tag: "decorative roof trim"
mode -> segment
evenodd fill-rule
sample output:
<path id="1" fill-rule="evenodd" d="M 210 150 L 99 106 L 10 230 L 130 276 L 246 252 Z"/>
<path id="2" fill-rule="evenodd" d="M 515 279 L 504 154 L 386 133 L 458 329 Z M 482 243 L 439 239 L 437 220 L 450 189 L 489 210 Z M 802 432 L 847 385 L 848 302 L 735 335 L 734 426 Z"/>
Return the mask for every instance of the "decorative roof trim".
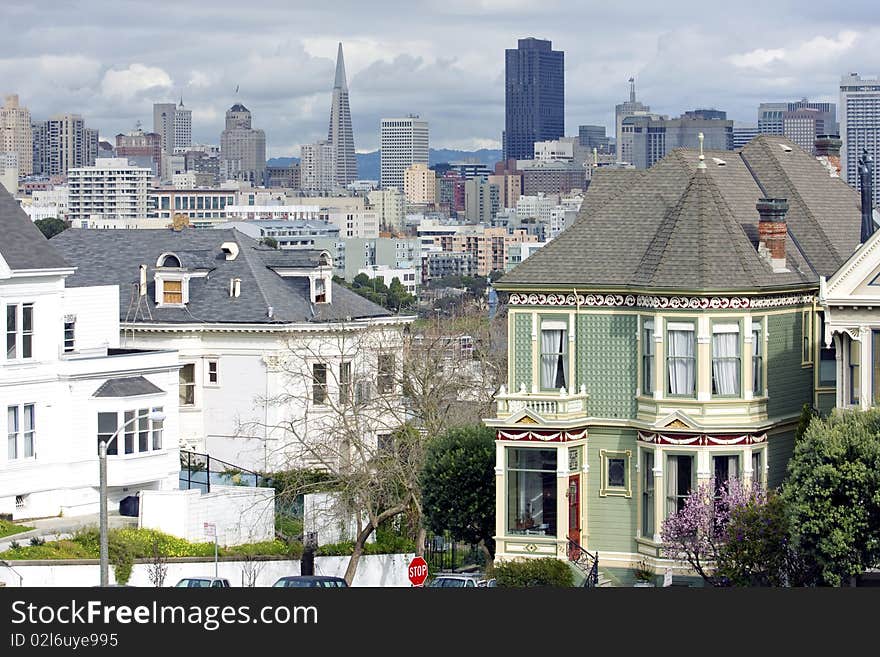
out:
<path id="1" fill-rule="evenodd" d="M 496 440 L 504 440 L 534 442 L 569 442 L 586 438 L 589 431 L 585 428 L 578 431 L 565 431 L 528 430 L 522 431 L 499 429 L 496 435 Z"/>
<path id="2" fill-rule="evenodd" d="M 749 296 L 683 296 L 615 294 L 556 294 L 512 293 L 507 304 L 511 306 L 573 306 L 653 309 L 692 309 L 699 310 L 722 309 L 761 309 L 809 304 L 816 298 L 812 293 L 747 297 Z"/>
<path id="3" fill-rule="evenodd" d="M 676 433 L 650 433 L 638 431 L 638 441 L 661 445 L 678 446 L 734 446 L 760 444 L 767 442 L 767 434 L 731 434 L 713 435 L 701 433 L 694 434 Z"/>

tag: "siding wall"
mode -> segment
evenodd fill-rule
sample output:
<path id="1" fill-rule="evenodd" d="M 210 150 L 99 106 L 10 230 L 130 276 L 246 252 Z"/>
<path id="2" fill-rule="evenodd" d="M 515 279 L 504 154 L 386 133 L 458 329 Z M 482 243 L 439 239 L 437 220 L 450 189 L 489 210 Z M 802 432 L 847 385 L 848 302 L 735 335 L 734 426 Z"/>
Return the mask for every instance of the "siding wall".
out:
<path id="1" fill-rule="evenodd" d="M 636 552 L 635 539 L 637 529 L 637 482 L 635 470 L 636 462 L 636 430 L 624 428 L 594 427 L 590 429 L 587 443 L 589 472 L 586 501 L 588 529 L 589 534 L 587 548 L 591 551 L 613 551 Z M 616 451 L 630 450 L 631 454 L 628 474 L 632 489 L 632 497 L 611 496 L 599 497 L 602 472 L 601 453 L 602 449 Z"/>
<path id="2" fill-rule="evenodd" d="M 589 313 L 578 316 L 576 337 L 577 343 L 576 353 L 577 385 L 584 383 L 590 396 L 588 403 L 589 415 L 608 418 L 636 418 L 637 406 L 635 396 L 638 376 L 637 319 L 636 315 L 620 315 Z"/>
<path id="3" fill-rule="evenodd" d="M 513 335 L 513 379 L 510 383 L 510 391 L 518 391 L 522 383 L 527 391 L 531 391 L 532 383 L 532 315 L 527 313 L 517 313 L 514 318 Z"/>
<path id="4" fill-rule="evenodd" d="M 786 472 L 788 463 L 792 456 L 794 447 L 794 430 L 785 433 L 771 434 L 768 438 L 768 463 L 769 467 L 768 478 L 768 487 L 775 488 L 782 484 L 786 476 Z"/>
<path id="5" fill-rule="evenodd" d="M 768 316 L 768 331 L 769 335 L 767 368 L 768 376 L 768 412 L 771 419 L 800 415 L 803 404 L 811 404 L 813 399 L 813 367 L 802 367 L 802 322 L 800 310 L 791 313 Z"/>

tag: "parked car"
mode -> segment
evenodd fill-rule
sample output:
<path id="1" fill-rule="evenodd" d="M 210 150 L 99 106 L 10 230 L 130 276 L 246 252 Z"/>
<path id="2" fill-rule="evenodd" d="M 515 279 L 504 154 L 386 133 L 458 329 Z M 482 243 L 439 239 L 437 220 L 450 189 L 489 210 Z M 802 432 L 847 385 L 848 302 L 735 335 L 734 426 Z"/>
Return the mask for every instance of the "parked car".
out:
<path id="1" fill-rule="evenodd" d="M 174 587 L 200 588 L 204 588 L 208 587 L 213 588 L 227 588 L 231 586 L 227 578 L 207 577 L 188 577 L 180 580 Z"/>
<path id="2" fill-rule="evenodd" d="M 337 587 L 346 588 L 348 587 L 346 580 L 342 578 L 333 576 L 313 575 L 307 576 L 287 576 L 279 578 L 273 585 L 273 587 L 326 587 L 333 588 Z"/>
<path id="3" fill-rule="evenodd" d="M 487 586 L 487 581 L 480 574 L 464 573 L 446 573 L 435 576 L 429 583 L 427 587 L 436 588 L 456 588 L 463 587 L 468 588 L 483 587 Z"/>

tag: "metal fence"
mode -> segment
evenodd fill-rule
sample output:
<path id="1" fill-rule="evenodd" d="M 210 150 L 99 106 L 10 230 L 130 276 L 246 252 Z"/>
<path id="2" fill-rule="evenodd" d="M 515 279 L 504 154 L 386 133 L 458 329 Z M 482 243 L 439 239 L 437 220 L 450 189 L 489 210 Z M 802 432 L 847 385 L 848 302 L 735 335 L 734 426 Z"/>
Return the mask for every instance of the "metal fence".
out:
<path id="1" fill-rule="evenodd" d="M 268 478 L 257 472 L 246 469 L 206 454 L 185 450 L 180 450 L 180 471 L 179 480 L 181 489 L 198 489 L 205 493 L 209 493 L 212 484 L 228 486 L 232 485 L 258 487 L 266 487 L 270 485 Z"/>
<path id="2" fill-rule="evenodd" d="M 438 535 L 428 535 L 425 542 L 424 551 L 424 558 L 428 564 L 430 572 L 453 571 L 476 567 L 481 568 L 485 567 L 485 556 L 478 546 L 452 540 L 448 536 Z"/>

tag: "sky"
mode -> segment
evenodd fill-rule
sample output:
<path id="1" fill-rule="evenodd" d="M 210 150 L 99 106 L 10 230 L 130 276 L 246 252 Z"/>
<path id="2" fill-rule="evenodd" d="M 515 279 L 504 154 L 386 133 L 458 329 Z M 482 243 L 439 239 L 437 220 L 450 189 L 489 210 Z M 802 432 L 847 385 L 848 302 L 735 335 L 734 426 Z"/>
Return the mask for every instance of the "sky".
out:
<path id="1" fill-rule="evenodd" d="M 431 148 L 499 148 L 504 122 L 504 50 L 528 35 L 551 40 L 554 49 L 565 51 L 566 135 L 575 135 L 579 124 L 613 125 L 614 105 L 628 98 L 628 77 L 636 77 L 637 97 L 655 112 L 676 116 L 688 109 L 712 107 L 728 111 L 728 118 L 755 124 L 758 103 L 800 99 L 838 102 L 840 76 L 851 71 L 874 77 L 880 74 L 880 1 L 849 0 L 844 4 L 795 0 L 719 2 L 683 0 L 613 2 L 546 0 L 410 0 L 327 0 L 193 1 L 60 0 L 44 3 L 0 0 L 0 94 L 17 93 L 35 121 L 62 112 L 80 113 L 106 140 L 133 129 L 137 121 L 152 130 L 152 103 L 182 100 L 193 112 L 193 142 L 218 144 L 226 108 L 238 101 L 252 110 L 254 127 L 266 130 L 268 156 L 299 155 L 299 145 L 326 138 L 337 47 L 343 41 L 356 148 L 363 152 L 377 149 L 379 119 L 416 113 L 429 121 Z"/>

